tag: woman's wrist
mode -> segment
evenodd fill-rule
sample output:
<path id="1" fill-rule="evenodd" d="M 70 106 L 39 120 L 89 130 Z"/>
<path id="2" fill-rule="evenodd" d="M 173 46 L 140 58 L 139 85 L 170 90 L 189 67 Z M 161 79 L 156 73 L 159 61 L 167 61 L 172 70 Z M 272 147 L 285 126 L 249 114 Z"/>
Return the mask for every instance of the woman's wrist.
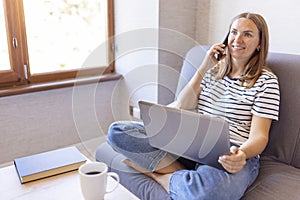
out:
<path id="1" fill-rule="evenodd" d="M 244 154 L 245 158 L 245 160 L 249 158 L 248 157 L 247 154 L 245 150 L 241 148 L 240 148 L 237 150 Z"/>
<path id="2" fill-rule="evenodd" d="M 205 73 L 209 70 L 207 69 L 205 69 L 205 68 L 201 66 L 197 71 L 197 74 L 201 76 L 203 78 Z"/>

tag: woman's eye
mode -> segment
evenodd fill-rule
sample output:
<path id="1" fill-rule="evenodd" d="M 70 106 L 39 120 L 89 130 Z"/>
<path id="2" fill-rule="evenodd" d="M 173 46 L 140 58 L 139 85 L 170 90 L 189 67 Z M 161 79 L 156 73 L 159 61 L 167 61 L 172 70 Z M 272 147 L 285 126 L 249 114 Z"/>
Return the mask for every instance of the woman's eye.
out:
<path id="1" fill-rule="evenodd" d="M 245 37 L 252 37 L 252 34 L 248 33 L 245 33 Z"/>
<path id="2" fill-rule="evenodd" d="M 238 33 L 236 31 L 232 30 L 231 33 L 232 35 L 236 35 Z"/>

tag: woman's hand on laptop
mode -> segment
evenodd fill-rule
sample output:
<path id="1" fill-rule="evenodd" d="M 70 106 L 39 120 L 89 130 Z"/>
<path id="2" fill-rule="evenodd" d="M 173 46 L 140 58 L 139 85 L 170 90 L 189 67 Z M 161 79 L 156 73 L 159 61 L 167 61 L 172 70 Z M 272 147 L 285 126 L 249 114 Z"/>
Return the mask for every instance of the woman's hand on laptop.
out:
<path id="1" fill-rule="evenodd" d="M 232 146 L 230 149 L 231 154 L 227 155 L 220 156 L 218 162 L 222 165 L 224 169 L 230 173 L 236 173 L 242 170 L 246 163 L 246 154 L 236 146 Z"/>

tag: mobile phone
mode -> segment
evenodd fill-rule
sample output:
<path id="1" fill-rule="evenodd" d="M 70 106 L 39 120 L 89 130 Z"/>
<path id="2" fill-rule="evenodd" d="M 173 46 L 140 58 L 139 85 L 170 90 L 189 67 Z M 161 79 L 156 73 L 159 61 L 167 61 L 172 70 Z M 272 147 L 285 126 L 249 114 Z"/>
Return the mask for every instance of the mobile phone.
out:
<path id="1" fill-rule="evenodd" d="M 223 44 L 226 46 L 224 48 L 228 45 L 228 42 L 229 32 L 228 32 L 225 38 L 222 43 Z M 224 53 L 220 51 L 218 52 L 220 53 L 215 55 L 217 60 L 219 61 L 223 54 Z"/>

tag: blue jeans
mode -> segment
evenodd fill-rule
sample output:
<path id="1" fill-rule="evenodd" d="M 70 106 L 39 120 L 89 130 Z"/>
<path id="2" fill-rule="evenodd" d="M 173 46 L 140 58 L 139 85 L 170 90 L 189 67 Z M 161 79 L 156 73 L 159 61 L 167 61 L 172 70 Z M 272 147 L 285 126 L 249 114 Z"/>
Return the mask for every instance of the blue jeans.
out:
<path id="1" fill-rule="evenodd" d="M 248 160 L 244 168 L 240 172 L 233 174 L 227 172 L 207 165 L 202 165 L 200 164 L 196 165 L 195 169 L 189 170 L 181 170 L 174 173 L 171 177 L 169 185 L 169 194 L 171 198 L 175 200 L 178 199 L 182 200 L 185 199 L 193 200 L 208 199 L 236 200 L 241 198 L 249 186 L 253 183 L 257 176 L 259 171 L 259 158 L 253 158 Z M 168 153 L 162 150 L 152 147 L 149 143 L 142 123 L 136 122 L 130 122 L 125 121 L 121 122 L 115 122 L 110 126 L 108 134 L 108 142 L 112 147 L 113 149 L 122 154 L 132 161 L 145 168 L 151 171 L 155 170 L 158 164 Z"/>

